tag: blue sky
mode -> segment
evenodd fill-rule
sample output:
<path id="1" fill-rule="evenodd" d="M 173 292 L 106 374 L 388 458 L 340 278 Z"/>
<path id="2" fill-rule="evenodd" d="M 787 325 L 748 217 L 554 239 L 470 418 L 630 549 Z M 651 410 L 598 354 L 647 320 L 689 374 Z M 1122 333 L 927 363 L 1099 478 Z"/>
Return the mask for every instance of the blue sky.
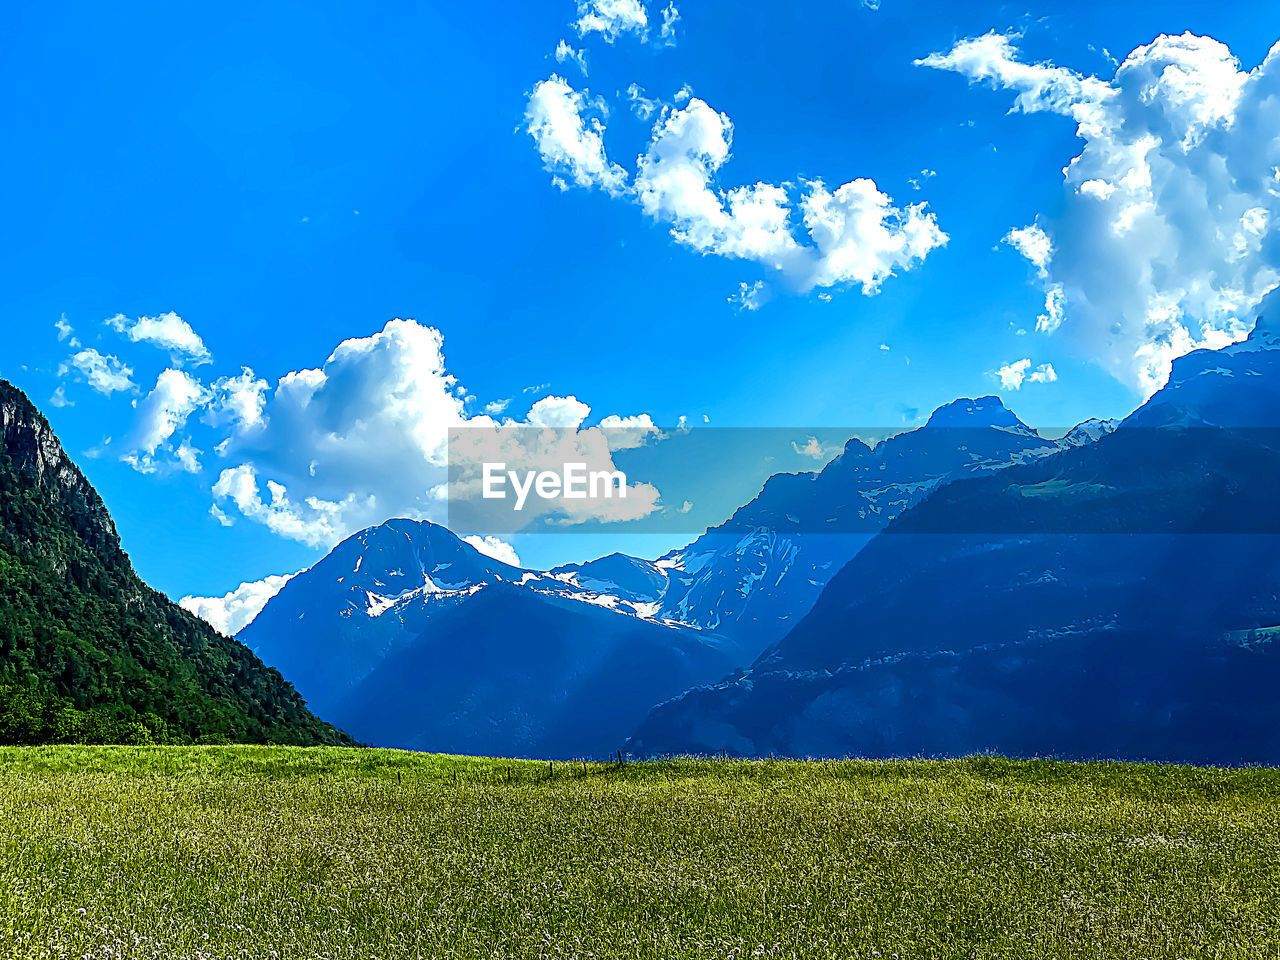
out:
<path id="1" fill-rule="evenodd" d="M 476 9 L 453 4 L 233 4 L 29 5 L 9 11 L 0 45 L 0 121 L 11 143 L 0 159 L 9 189 L 0 237 L 1 374 L 31 394 L 105 498 L 140 573 L 170 595 L 210 594 L 312 564 L 329 544 L 264 509 L 252 517 L 219 480 L 229 467 L 251 466 L 263 496 L 274 477 L 292 500 L 377 499 L 329 524 L 330 539 L 357 521 L 404 510 L 406 412 L 375 411 L 389 433 L 364 435 L 329 463 L 318 453 L 351 436 L 273 403 L 279 377 L 322 366 L 343 340 L 374 337 L 394 317 L 418 321 L 330 372 L 324 409 L 347 430 L 379 388 L 379 368 L 358 365 L 377 351 L 430 367 L 437 347 L 454 382 L 428 403 L 458 399 L 465 417 L 509 399 L 502 416 L 524 419 L 537 399 L 571 396 L 591 408 L 579 425 L 611 415 L 745 427 L 908 427 L 951 398 L 998 393 L 1027 423 L 1051 428 L 1126 413 L 1139 403 L 1170 352 L 1237 335 L 1274 262 L 1264 214 L 1243 253 L 1189 260 L 1187 236 L 1157 241 L 1143 228 L 1105 243 L 1062 168 L 1082 151 L 1074 76 L 1110 81 L 1129 52 L 1163 34 L 1215 37 L 1251 71 L 1280 35 L 1280 9 L 1268 3 L 1037 3 L 812 2 L 784 9 L 775 4 L 680 1 L 672 35 L 661 37 L 663 3 L 647 4 L 648 35 L 578 30 L 584 12 L 571 0 Z M 637 164 L 663 121 L 697 104 L 732 121 L 732 153 L 712 178 L 712 193 L 762 182 L 782 186 L 794 214 L 789 230 L 802 248 L 814 243 L 798 219 L 812 180 L 830 189 L 866 177 L 897 211 L 923 202 L 947 241 L 883 278 L 871 296 L 855 280 L 813 284 L 813 269 L 777 270 L 768 259 L 727 255 L 724 236 L 696 248 L 671 236 L 671 215 L 650 216 L 638 200 Z M 626 181 L 618 190 L 581 184 L 530 135 L 530 96 L 555 74 L 604 122 L 603 147 Z M 1107 319 L 1132 314 L 1129 257 L 1136 276 L 1156 278 L 1140 309 L 1166 295 L 1170 272 L 1231 278 L 1228 320 L 1220 286 L 1175 300 L 1191 339 L 1165 338 L 1149 368 L 1133 365 L 1145 334 Z M 206 390 L 145 458 L 147 401 L 167 368 Z M 265 384 L 266 433 L 242 438 L 223 383 L 248 366 Z M 613 538 L 546 537 L 517 544 L 526 563 L 541 565 L 612 550 Z M 69 358 L 89 348 L 130 368 L 129 387 L 103 394 Z M 1234 156 L 1276 138 L 1263 107 L 1234 123 Z M 1039 222 L 1058 256 L 1039 264 L 1002 238 Z M 1233 184 L 1232 224 L 1270 206 L 1268 187 Z M 1022 82 L 1013 62 L 1065 70 L 1037 75 L 1039 108 L 1011 112 Z M 993 32 L 1009 41 L 933 67 L 914 62 Z M 1036 331 L 1054 286 L 1067 298 L 1060 330 Z M 189 326 L 210 358 L 174 348 L 173 334 Z M 553 55 L 560 40 L 585 53 L 587 70 Z M 635 83 L 655 105 L 642 120 L 626 90 Z M 1182 149 L 1156 183 L 1183 184 Z M 757 310 L 730 301 L 743 286 L 759 290 Z M 1133 120 L 1123 94 L 1098 108 Z M 1081 171 L 1112 163 L 1085 151 Z M 136 325 L 173 312 L 184 324 Z M 201 453 L 183 469 L 181 445 Z"/>

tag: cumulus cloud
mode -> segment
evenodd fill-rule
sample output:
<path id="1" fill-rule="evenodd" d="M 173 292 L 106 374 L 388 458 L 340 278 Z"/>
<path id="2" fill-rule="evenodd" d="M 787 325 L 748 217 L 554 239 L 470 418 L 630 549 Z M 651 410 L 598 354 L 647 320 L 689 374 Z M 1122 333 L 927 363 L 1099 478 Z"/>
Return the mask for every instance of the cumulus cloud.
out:
<path id="1" fill-rule="evenodd" d="M 1023 62 L 1017 49 L 1018 35 L 989 34 L 967 40 L 918 62 L 1014 92 L 1014 111 L 1056 113 L 1073 121 L 1083 146 L 1065 167 L 1061 209 L 1006 239 L 1032 262 L 1047 297 L 1036 328 L 1045 334 L 1060 330 L 1083 352 L 1097 356 L 1110 372 L 1146 396 L 1164 385 L 1174 358 L 1199 347 L 1222 347 L 1246 337 L 1259 301 L 1280 282 L 1280 250 L 1270 236 L 1280 209 L 1280 44 L 1257 67 L 1246 72 L 1224 44 L 1210 37 L 1165 35 L 1127 55 L 1107 81 L 1052 64 Z"/>
<path id="2" fill-rule="evenodd" d="M 608 450 L 613 451 L 634 449 L 644 445 L 650 438 L 660 438 L 662 434 L 652 420 L 649 413 L 624 417 L 616 415 L 605 416 L 598 425 L 601 430 L 606 432 L 608 440 Z"/>
<path id="3" fill-rule="evenodd" d="M 179 600 L 180 606 L 209 623 L 220 632 L 228 636 L 233 636 L 249 624 L 258 614 L 270 599 L 274 597 L 294 575 L 271 575 L 259 581 L 241 583 L 238 588 L 221 597 L 186 596 Z"/>
<path id="4" fill-rule="evenodd" d="M 215 426 L 229 424 L 242 432 L 262 424 L 267 392 L 271 385 L 265 380 L 257 377 L 251 368 L 243 367 L 240 375 L 220 378 L 211 383 L 209 404 L 205 416 L 205 421 Z"/>
<path id="5" fill-rule="evenodd" d="M 899 269 L 909 269 L 947 241 L 947 236 L 939 229 L 934 214 L 925 212 L 923 203 L 900 208 L 869 179 L 857 179 L 829 192 L 821 182 L 813 182 L 801 205 L 805 224 L 817 248 L 809 251 L 810 268 L 801 283 L 804 288 L 823 287 L 852 282 L 861 285 L 864 294 L 876 294 L 882 281 Z"/>
<path id="6" fill-rule="evenodd" d="M 604 146 L 604 103 L 575 90 L 560 76 L 554 74 L 534 87 L 526 109 L 526 129 L 533 138 L 546 168 L 567 185 L 563 178 L 581 187 L 597 187 L 612 195 L 620 195 L 627 190 L 627 174 L 621 167 L 607 158 Z"/>
<path id="7" fill-rule="evenodd" d="M 513 468 L 560 468 L 566 462 L 579 461 L 612 470 L 611 450 L 622 449 L 637 436 L 657 433 L 647 417 L 605 417 L 597 427 L 585 427 L 591 406 L 571 395 L 539 398 L 524 419 L 495 420 L 492 415 L 467 416 L 462 387 L 446 369 L 440 331 L 409 320 L 392 320 L 374 335 L 342 341 L 322 366 L 287 373 L 264 396 L 252 371 L 246 370 L 221 391 L 228 397 L 251 395 L 253 404 L 223 403 L 242 411 L 224 424 L 233 430 L 216 448 L 226 464 L 213 488 L 216 508 L 229 522 L 237 513 L 285 537 L 324 547 L 363 527 L 400 516 L 444 522 L 458 503 L 450 503 L 450 467 L 478 473 L 481 460 L 505 461 Z M 529 520 L 561 513 L 574 521 L 619 518 L 616 503 L 557 501 L 527 514 Z M 639 494 L 627 506 L 640 512 L 656 510 L 657 494 L 637 487 Z M 468 440 L 451 446 L 451 437 L 461 431 Z"/>
<path id="8" fill-rule="evenodd" d="M 104 355 L 94 348 L 90 347 L 73 354 L 60 370 L 61 374 L 73 369 L 93 389 L 105 395 L 134 389 L 135 385 L 131 378 L 133 370 L 113 355 Z"/>
<path id="9" fill-rule="evenodd" d="M 1027 371 L 1031 362 L 1028 357 L 1005 365 L 994 371 L 994 376 L 999 379 L 1002 390 L 1019 390 L 1025 380 Z"/>
<path id="10" fill-rule="evenodd" d="M 593 102 L 555 75 L 535 87 L 526 115 L 527 126 L 548 168 L 586 188 L 600 188 L 614 196 L 628 196 L 656 221 L 668 223 L 674 240 L 699 252 L 757 262 L 781 274 L 800 291 L 855 283 L 869 296 L 895 271 L 912 268 L 948 239 L 924 203 L 899 207 L 869 179 L 855 179 L 833 189 L 817 179 L 796 186 L 762 182 L 726 188 L 721 186 L 721 170 L 731 156 L 733 126 L 729 118 L 693 96 L 684 107 L 662 106 L 647 149 L 638 159 L 633 179 L 606 155 L 603 125 L 597 116 L 584 115 Z M 807 238 L 803 243 L 796 236 L 801 226 Z"/>
<path id="11" fill-rule="evenodd" d="M 590 407 L 573 396 L 563 397 L 550 396 L 541 399 L 534 403 L 527 416 L 528 422 L 533 425 L 545 427 L 575 429 L 580 426 L 590 412 Z"/>
<path id="12" fill-rule="evenodd" d="M 306 496 L 300 503 L 291 499 L 285 486 L 274 480 L 266 480 L 267 496 L 263 497 L 258 480 L 258 470 L 254 465 L 246 463 L 222 471 L 212 490 L 216 501 L 225 501 L 235 506 L 243 516 L 265 525 L 271 532 L 288 539 L 294 539 L 312 546 L 331 546 L 356 529 L 372 524 L 377 500 L 371 495 L 361 501 L 354 493 L 348 494 L 340 501 L 326 500 L 316 496 Z M 215 517 L 230 522 L 230 518 L 215 501 Z M 351 519 L 363 512 L 366 522 Z"/>
<path id="13" fill-rule="evenodd" d="M 159 465 L 156 455 L 168 442 L 175 432 L 185 424 L 189 416 L 208 401 L 208 390 L 186 371 L 170 368 L 160 372 L 154 387 L 138 405 L 134 427 L 128 442 L 128 450 L 121 458 L 140 472 L 153 472 Z M 174 455 L 181 468 L 198 473 L 199 467 L 195 451 L 187 444 L 182 444 Z"/>
<path id="14" fill-rule="evenodd" d="M 578 17 L 574 25 L 581 37 L 591 33 L 599 33 L 607 43 L 611 44 L 621 35 L 631 33 L 643 40 L 647 39 L 649 23 L 646 8 L 641 0 L 579 0 L 577 11 Z"/>
<path id="15" fill-rule="evenodd" d="M 1008 391 L 1019 391 L 1024 383 L 1050 383 L 1059 379 L 1051 363 L 1041 364 L 1032 371 L 1030 358 L 1024 358 L 1004 365 L 991 373 L 1000 382 L 1000 389 Z"/>
<path id="16" fill-rule="evenodd" d="M 1049 383 L 1057 381 L 1058 376 L 1051 363 L 1045 363 L 1037 367 L 1028 377 L 1029 382 Z"/>
<path id="17" fill-rule="evenodd" d="M 211 356 L 202 340 L 189 324 L 173 311 L 154 317 L 139 317 L 131 321 L 121 313 L 106 320 L 105 324 L 134 342 L 147 343 L 168 351 L 174 363 L 190 362 L 195 365 L 211 362 Z"/>
<path id="18" fill-rule="evenodd" d="M 1046 233 L 1038 225 L 1034 224 L 1026 227 L 1013 229 L 1004 237 L 1003 242 L 1010 245 L 1036 268 L 1038 275 L 1042 278 L 1047 277 L 1047 269 L 1053 254 L 1052 242 Z"/>
<path id="19" fill-rule="evenodd" d="M 472 535 L 461 538 L 467 543 L 474 547 L 478 552 L 515 567 L 520 567 L 520 560 L 516 551 L 511 544 L 497 537 Z"/>

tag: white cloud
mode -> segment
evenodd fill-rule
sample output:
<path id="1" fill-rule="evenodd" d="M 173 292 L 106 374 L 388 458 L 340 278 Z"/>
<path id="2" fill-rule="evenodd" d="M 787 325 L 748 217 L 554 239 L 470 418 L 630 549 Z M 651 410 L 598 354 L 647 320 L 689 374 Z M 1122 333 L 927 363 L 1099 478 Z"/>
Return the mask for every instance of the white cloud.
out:
<path id="1" fill-rule="evenodd" d="M 520 560 L 516 551 L 512 545 L 498 537 L 490 536 L 476 536 L 472 535 L 461 538 L 467 543 L 474 547 L 478 552 L 515 567 L 520 567 Z"/>
<path id="2" fill-rule="evenodd" d="M 497 416 L 504 412 L 511 402 L 511 398 L 504 398 L 486 403 L 483 408 L 484 413 L 491 416 Z"/>
<path id="3" fill-rule="evenodd" d="M 744 310 L 754 312 L 763 305 L 764 281 L 757 281 L 749 285 L 744 281 L 739 284 L 739 290 L 727 298 L 730 303 L 736 304 L 739 310 Z"/>
<path id="4" fill-rule="evenodd" d="M 69 400 L 65 394 L 65 390 L 63 385 L 58 385 L 49 399 L 50 404 L 56 408 L 62 408 L 70 406 L 74 406 L 74 402 Z"/>
<path id="5" fill-rule="evenodd" d="M 649 216 L 671 223 L 674 239 L 699 251 L 760 261 L 781 270 L 803 257 L 788 225 L 791 211 L 784 189 L 765 182 L 731 189 L 723 194 L 716 189 L 716 175 L 731 153 L 732 123 L 696 97 L 685 108 L 666 111 L 655 127 L 647 153 L 639 158 L 635 184 L 638 202 Z"/>
<path id="6" fill-rule="evenodd" d="M 134 427 L 128 442 L 128 452 L 120 458 L 141 472 L 152 472 L 160 465 L 154 456 L 169 440 L 178 428 L 182 427 L 193 412 L 208 402 L 209 393 L 201 383 L 185 371 L 170 368 L 160 372 L 153 390 L 138 404 Z M 176 452 L 177 462 L 185 469 L 195 473 L 200 468 L 188 443 L 186 453 Z"/>
<path id="7" fill-rule="evenodd" d="M 1052 283 L 1045 286 L 1045 312 L 1037 317 L 1036 330 L 1042 333 L 1052 333 L 1060 327 L 1065 319 L 1065 292 L 1062 283 Z"/>
<path id="8" fill-rule="evenodd" d="M 200 473 L 203 447 L 225 461 L 213 485 L 210 514 L 225 527 L 238 515 L 263 525 L 278 535 L 325 548 L 353 532 L 396 516 L 447 522 L 450 465 L 478 473 L 482 459 L 504 460 L 512 469 L 559 470 L 567 463 L 584 463 L 593 471 L 616 471 L 611 452 L 635 447 L 661 436 L 648 414 L 604 417 L 596 426 L 586 426 L 592 408 L 574 396 L 547 396 L 537 400 L 523 419 L 495 420 L 511 400 L 490 402 L 485 415 L 467 415 L 467 392 L 445 368 L 441 332 L 411 320 L 391 320 L 377 334 L 343 340 L 320 366 L 289 371 L 272 385 L 247 368 L 207 383 L 176 366 L 161 371 L 151 391 L 138 402 L 121 459 L 145 474 L 171 468 Z M 658 489 L 647 483 L 630 483 L 625 498 L 542 501 L 525 518 L 556 523 L 609 522 L 642 517 L 660 508 Z M 104 393 L 133 388 L 129 367 L 87 349 L 69 358 L 63 374 L 75 370 Z M 470 427 L 471 445 L 449 451 L 450 431 Z M 469 529 L 500 533 L 472 524 Z"/>
<path id="9" fill-rule="evenodd" d="M 812 270 L 802 283 L 806 288 L 851 283 L 861 284 L 863 294 L 876 294 L 882 281 L 899 269 L 908 269 L 923 261 L 932 250 L 945 244 L 948 238 L 938 227 L 935 216 L 921 204 L 900 208 L 869 179 L 857 179 L 829 193 L 821 182 L 813 182 L 801 205 L 806 226 L 817 248 L 811 253 Z"/>
<path id="10" fill-rule="evenodd" d="M 587 55 L 585 50 L 572 47 L 567 41 L 561 39 L 558 44 L 554 53 L 556 61 L 560 63 L 572 62 L 577 65 L 584 76 L 588 75 Z"/>
<path id="11" fill-rule="evenodd" d="M 526 113 L 527 125 L 548 168 L 584 187 L 599 187 L 614 196 L 630 196 L 653 219 L 670 224 L 674 240 L 699 252 L 754 261 L 782 274 L 798 290 L 857 283 L 868 296 L 898 270 L 910 269 L 948 239 L 923 203 L 900 208 L 869 179 L 855 179 L 832 190 L 819 180 L 805 182 L 798 187 L 764 182 L 721 188 L 721 169 L 730 157 L 733 131 L 730 119 L 694 97 L 682 108 L 662 107 L 646 152 L 639 157 L 633 182 L 628 187 L 626 171 L 606 157 L 601 120 L 584 118 L 583 110 L 600 109 L 555 74 L 535 88 Z M 803 225 L 808 243 L 796 240 L 796 228 Z"/>
<path id="12" fill-rule="evenodd" d="M 312 546 L 331 546 L 356 529 L 368 524 L 353 523 L 347 518 L 363 509 L 371 515 L 376 502 L 372 496 L 361 503 L 354 494 L 349 494 L 341 501 L 324 500 L 314 496 L 305 497 L 301 503 L 291 500 L 286 487 L 275 481 L 267 480 L 268 498 L 261 495 L 257 470 L 252 464 L 243 464 L 222 471 L 212 490 L 216 501 L 229 501 L 246 517 L 262 524 L 279 536 L 300 541 Z M 215 507 L 226 516 L 216 502 Z"/>
<path id="13" fill-rule="evenodd" d="M 70 367 L 79 373 L 90 387 L 105 395 L 134 389 L 135 385 L 131 378 L 133 370 L 113 355 L 104 355 L 94 348 L 90 347 L 73 354 L 68 361 Z"/>
<path id="14" fill-rule="evenodd" d="M 1013 229 L 1003 238 L 1003 242 L 1011 246 L 1036 268 L 1038 276 L 1042 278 L 1047 277 L 1048 268 L 1053 252 L 1052 242 L 1044 231 L 1038 225 L 1034 224 L 1026 227 Z"/>
<path id="15" fill-rule="evenodd" d="M 810 182 L 797 207 L 813 244 L 801 245 L 792 233 L 793 206 L 785 189 L 763 182 L 722 191 L 716 187 L 719 171 L 730 155 L 733 128 L 729 118 L 695 97 L 686 108 L 668 111 L 658 123 L 648 151 L 639 161 L 635 184 L 639 203 L 652 217 L 673 223 L 672 237 L 697 251 L 757 261 L 788 276 L 803 290 L 853 281 L 862 284 L 864 293 L 873 293 L 896 266 L 909 267 L 945 240 L 932 214 L 925 214 L 922 205 L 899 210 L 868 180 L 854 180 L 831 192 L 819 181 Z"/>
<path id="16" fill-rule="evenodd" d="M 1096 118 L 1098 106 L 1113 94 L 1107 83 L 1092 77 L 1083 77 L 1070 70 L 1046 64 L 1027 65 L 1018 60 L 1014 42 L 1021 36 L 993 33 L 960 41 L 947 54 L 935 53 L 915 62 L 919 65 L 959 72 L 973 81 L 983 80 L 1018 91 L 1015 108 L 1024 112 L 1050 110 L 1075 117 L 1083 122 L 1085 118 Z"/>
<path id="17" fill-rule="evenodd" d="M 1024 358 L 1005 365 L 993 371 L 992 375 L 1000 381 L 1000 389 L 1008 391 L 1019 391 L 1024 383 L 1050 383 L 1056 381 L 1058 377 L 1052 365 L 1048 363 L 1042 364 L 1032 370 L 1030 358 Z"/>
<path id="18" fill-rule="evenodd" d="M 175 458 L 180 467 L 186 472 L 195 474 L 200 472 L 201 466 L 198 459 L 203 451 L 195 448 L 188 441 L 184 441 L 175 449 Z"/>
<path id="19" fill-rule="evenodd" d="M 693 503 L 688 500 L 684 500 L 680 507 L 676 508 L 676 512 L 682 514 L 687 514 L 693 509 Z"/>
<path id="20" fill-rule="evenodd" d="M 254 619 L 270 599 L 274 597 L 294 575 L 271 575 L 259 581 L 241 583 L 238 588 L 221 597 L 184 596 L 179 602 L 180 606 L 209 623 L 226 636 L 234 636 Z"/>
<path id="21" fill-rule="evenodd" d="M 627 87 L 626 94 L 631 106 L 632 111 L 637 118 L 643 122 L 649 121 L 662 105 L 660 100 L 648 98 L 643 88 L 633 82 Z"/>
<path id="22" fill-rule="evenodd" d="M 662 22 L 659 35 L 665 46 L 673 46 L 676 41 L 676 28 L 681 18 L 680 14 L 674 3 L 670 1 L 662 12 Z"/>
<path id="23" fill-rule="evenodd" d="M 652 420 L 649 413 L 624 417 L 613 415 L 604 417 L 598 424 L 599 429 L 607 434 L 608 446 L 609 451 L 628 450 L 638 448 L 654 438 L 661 438 L 661 432 Z"/>
<path id="24" fill-rule="evenodd" d="M 1049 383 L 1054 382 L 1059 378 L 1051 363 L 1046 363 L 1038 366 L 1028 377 L 1029 382 Z"/>
<path id="25" fill-rule="evenodd" d="M 577 429 L 590 413 L 590 407 L 573 396 L 563 397 L 547 396 L 534 403 L 527 416 L 528 422 L 533 425 L 552 428 Z"/>
<path id="26" fill-rule="evenodd" d="M 929 168 L 925 168 L 920 171 L 919 177 L 909 178 L 908 182 L 913 189 L 919 191 L 926 182 L 936 176 L 936 171 Z"/>
<path id="27" fill-rule="evenodd" d="M 604 40 L 611 44 L 624 33 L 631 33 L 643 40 L 648 37 L 648 16 L 644 4 L 639 0 L 579 0 L 577 11 L 578 17 L 574 25 L 581 37 L 593 32 L 601 34 Z"/>
<path id="28" fill-rule="evenodd" d="M 200 454 L 205 451 L 199 451 L 191 445 L 191 440 L 184 440 L 173 453 L 174 458 L 178 461 L 178 465 L 191 474 L 198 474 L 200 470 Z"/>
<path id="29" fill-rule="evenodd" d="M 1061 209 L 1038 218 L 1036 227 L 1051 244 L 1052 256 L 1043 262 L 1046 309 L 1036 326 L 1043 333 L 1061 330 L 1081 352 L 1097 356 L 1110 372 L 1146 396 L 1166 382 L 1172 359 L 1195 348 L 1223 346 L 1246 336 L 1259 301 L 1280 282 L 1280 249 L 1267 239 L 1280 212 L 1280 101 L 1280 44 L 1257 68 L 1246 72 L 1223 43 L 1195 35 L 1163 36 L 1129 54 L 1108 81 L 1046 63 L 1028 64 L 1019 59 L 1017 36 L 993 34 L 961 41 L 952 50 L 919 61 L 1015 92 L 1015 111 L 1057 113 L 1073 120 L 1084 146 L 1065 167 Z"/>
<path id="30" fill-rule="evenodd" d="M 485 458 L 507 462 L 511 468 L 561 468 L 565 462 L 582 461 L 597 469 L 613 469 L 611 452 L 657 432 L 647 417 L 605 417 L 598 427 L 584 427 L 592 408 L 573 396 L 549 396 L 535 402 L 524 420 L 467 417 L 460 384 L 446 370 L 440 331 L 409 320 L 392 320 L 378 333 L 341 342 L 321 367 L 297 370 L 282 376 L 258 413 L 253 429 L 237 430 L 218 446 L 227 464 L 213 489 L 216 504 L 226 517 L 231 508 L 282 536 L 327 547 L 348 534 L 391 517 L 447 520 L 449 467 L 467 470 Z M 593 519 L 620 519 L 617 501 L 540 501 L 539 510 L 526 511 L 530 520 L 555 515 L 578 522 Z M 656 509 L 657 491 L 639 484 L 624 506 L 640 515 Z M 466 438 L 450 448 L 450 439 L 461 430 Z"/>
<path id="31" fill-rule="evenodd" d="M 794 450 L 797 454 L 815 459 L 822 459 L 825 454 L 821 444 L 816 437 L 810 435 L 802 446 L 793 440 L 791 444 Z"/>
<path id="32" fill-rule="evenodd" d="M 546 168 L 560 177 L 568 177 L 574 184 L 584 187 L 598 187 L 611 195 L 619 195 L 627 191 L 627 174 L 621 167 L 607 158 L 604 146 L 603 104 L 588 98 L 585 92 L 577 92 L 560 76 L 555 74 L 535 87 L 525 111 L 526 128 L 535 141 Z"/>
<path id="33" fill-rule="evenodd" d="M 187 322 L 172 311 L 155 317 L 140 317 L 131 321 L 121 313 L 103 322 L 110 327 L 134 342 L 144 342 L 168 351 L 175 364 L 189 361 L 196 365 L 211 362 L 211 357 L 202 340 Z"/>
<path id="34" fill-rule="evenodd" d="M 321 367 L 296 370 L 280 378 L 258 416 L 258 425 L 228 438 L 222 454 L 235 466 L 224 469 L 214 489 L 215 500 L 232 504 L 243 514 L 279 534 L 314 545 L 330 545 L 351 532 L 393 516 L 429 517 L 432 510 L 431 490 L 443 483 L 447 427 L 464 420 L 463 403 L 455 388 L 455 379 L 445 371 L 440 332 L 412 321 L 394 320 L 373 336 L 342 341 Z M 260 477 L 267 483 L 263 494 Z"/>
<path id="35" fill-rule="evenodd" d="M 999 379 L 1002 390 L 1019 390 L 1022 386 L 1031 363 L 1028 357 L 1005 365 L 994 371 L 994 376 Z"/>
<path id="36" fill-rule="evenodd" d="M 265 380 L 257 377 L 251 368 L 243 367 L 240 375 L 233 377 L 223 377 L 216 380 L 210 386 L 211 397 L 205 417 L 206 421 L 212 425 L 232 424 L 240 432 L 259 426 L 264 422 L 263 413 L 270 384 Z"/>
<path id="37" fill-rule="evenodd" d="M 63 314 L 54 324 L 57 334 L 57 339 L 59 342 L 68 341 L 68 345 L 73 349 L 80 347 L 78 339 L 73 336 L 74 329 Z"/>

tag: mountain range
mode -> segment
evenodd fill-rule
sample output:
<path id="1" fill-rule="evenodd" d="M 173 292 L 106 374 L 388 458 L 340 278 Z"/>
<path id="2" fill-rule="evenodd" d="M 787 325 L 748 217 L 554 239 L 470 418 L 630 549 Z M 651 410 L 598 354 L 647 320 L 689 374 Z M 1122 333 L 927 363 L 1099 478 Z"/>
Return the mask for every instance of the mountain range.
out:
<path id="1" fill-rule="evenodd" d="M 618 748 L 652 704 L 681 689 L 723 677 L 740 663 L 742 654 L 722 637 L 658 617 L 652 605 L 634 599 L 644 569 L 615 556 L 584 565 L 581 581 L 568 569 L 542 573 L 519 569 L 484 555 L 440 525 L 412 520 L 392 520 L 346 539 L 314 567 L 292 578 L 238 637 L 291 678 L 315 710 L 369 743 L 456 753 L 513 756 L 597 756 Z"/>
<path id="2" fill-rule="evenodd" d="M 683 548 L 653 561 L 617 554 L 544 572 L 523 570 L 483 555 L 443 527 L 422 521 L 393 520 L 348 538 L 319 563 L 290 580 L 238 637 L 292 680 L 317 712 L 370 743 L 452 752 L 543 757 L 600 756 L 612 753 L 633 733 L 651 707 L 690 688 L 717 681 L 746 666 L 801 618 L 829 580 L 880 528 L 945 483 L 1060 454 L 1108 433 L 1114 425 L 1091 421 L 1058 440 L 1047 440 L 1021 422 L 994 396 L 955 402 L 937 410 L 925 426 L 871 445 L 853 438 L 833 461 L 816 473 L 774 475 L 751 502 Z"/>
<path id="3" fill-rule="evenodd" d="M 446 752 L 553 758 L 612 754 L 863 755 L 1002 753 L 1226 763 L 1280 762 L 1280 719 L 1273 707 L 1280 666 L 1274 642 L 1280 635 L 1280 512 L 1271 481 L 1280 471 L 1280 334 L 1266 318 L 1280 313 L 1280 296 L 1271 297 L 1248 340 L 1218 351 L 1196 351 L 1176 361 L 1168 384 L 1122 422 L 1089 421 L 1052 440 L 1022 423 L 995 397 L 959 400 L 938 409 L 923 426 L 871 444 L 855 438 L 819 472 L 775 475 L 726 521 L 655 561 L 618 554 L 545 571 L 523 569 L 482 553 L 438 524 L 398 518 L 355 534 L 286 585 L 233 641 L 147 587 L 132 569 L 101 500 L 24 394 L 0 380 L 0 739 L 8 742 L 216 740 L 376 744 Z"/>

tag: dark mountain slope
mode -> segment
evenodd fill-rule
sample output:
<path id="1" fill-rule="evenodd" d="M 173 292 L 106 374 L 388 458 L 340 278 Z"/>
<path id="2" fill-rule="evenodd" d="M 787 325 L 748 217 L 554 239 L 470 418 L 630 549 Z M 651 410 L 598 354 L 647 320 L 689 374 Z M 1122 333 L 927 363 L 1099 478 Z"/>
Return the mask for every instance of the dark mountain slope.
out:
<path id="1" fill-rule="evenodd" d="M 692 631 L 635 618 L 560 596 L 542 595 L 511 584 L 496 584 L 480 591 L 464 604 L 452 604 L 432 619 L 417 641 L 387 658 L 332 709 L 331 716 L 363 739 L 411 748 L 471 754 L 544 758 L 603 757 L 616 750 L 658 699 L 697 683 L 728 674 L 734 661 Z"/>
<path id="2" fill-rule="evenodd" d="M 345 735 L 313 716 L 292 686 L 238 642 L 225 637 L 142 582 L 132 568 L 101 499 L 64 452 L 46 421 L 17 388 L 0 380 L 0 741 L 23 742 L 70 740 L 226 739 L 234 741 L 312 744 L 345 742 Z"/>
<path id="3" fill-rule="evenodd" d="M 1250 342 L 1223 351 L 1192 354 L 1177 363 L 1170 384 L 1110 435 L 1090 445 L 994 476 L 956 481 L 906 512 L 833 578 L 808 616 L 741 676 L 693 691 L 654 710 L 632 742 L 636 752 L 718 751 L 831 755 L 960 754 L 981 751 L 1237 763 L 1280 761 L 1280 655 L 1271 640 L 1280 633 L 1280 510 L 1274 480 L 1280 470 L 1279 354 L 1262 323 Z"/>

